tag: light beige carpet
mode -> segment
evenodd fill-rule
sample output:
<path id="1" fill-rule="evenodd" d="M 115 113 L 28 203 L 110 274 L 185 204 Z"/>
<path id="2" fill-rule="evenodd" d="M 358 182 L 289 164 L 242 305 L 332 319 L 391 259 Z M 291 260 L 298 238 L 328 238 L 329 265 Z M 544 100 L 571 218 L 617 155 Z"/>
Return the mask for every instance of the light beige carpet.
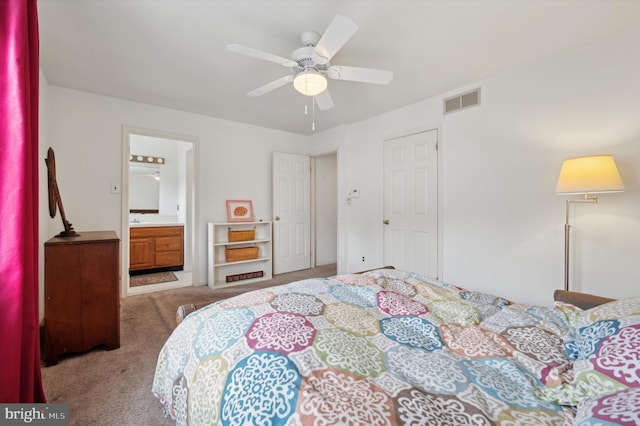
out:
<path id="1" fill-rule="evenodd" d="M 68 403 L 70 407 L 70 425 L 171 425 L 173 421 L 164 417 L 161 405 L 151 393 L 151 389 L 158 353 L 175 326 L 175 312 L 181 304 L 220 300 L 253 289 L 280 284 L 311 277 L 323 277 L 336 275 L 336 264 L 275 276 L 273 280 L 212 290 L 205 286 L 151 293 L 123 299 L 121 309 L 121 348 L 110 351 L 97 349 L 84 354 L 62 358 L 58 365 L 42 368 L 43 383 L 47 401 L 51 403 Z"/>

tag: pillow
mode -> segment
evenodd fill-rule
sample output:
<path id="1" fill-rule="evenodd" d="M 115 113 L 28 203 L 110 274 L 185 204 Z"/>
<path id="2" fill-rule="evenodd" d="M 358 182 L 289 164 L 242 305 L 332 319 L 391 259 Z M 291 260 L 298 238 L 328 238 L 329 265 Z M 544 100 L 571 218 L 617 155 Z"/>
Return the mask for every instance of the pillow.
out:
<path id="1" fill-rule="evenodd" d="M 582 327 L 590 325 L 601 320 L 618 320 L 627 317 L 640 315 L 640 296 L 631 298 L 616 300 L 581 312 L 577 317 L 577 327 Z"/>
<path id="2" fill-rule="evenodd" d="M 575 319 L 576 326 L 565 339 L 564 345 L 568 359 L 574 361 L 568 366 L 559 366 L 558 369 L 568 371 L 561 376 L 565 379 L 554 385 L 548 385 L 540 390 L 540 397 L 564 405 L 576 405 L 590 398 L 597 397 L 629 388 L 640 388 L 640 297 L 614 301 L 585 311 L 578 312 Z"/>
<path id="3" fill-rule="evenodd" d="M 625 425 L 634 426 L 640 424 L 640 388 L 627 388 L 619 391 L 588 399 L 583 402 L 578 406 L 573 426 L 592 426 Z"/>

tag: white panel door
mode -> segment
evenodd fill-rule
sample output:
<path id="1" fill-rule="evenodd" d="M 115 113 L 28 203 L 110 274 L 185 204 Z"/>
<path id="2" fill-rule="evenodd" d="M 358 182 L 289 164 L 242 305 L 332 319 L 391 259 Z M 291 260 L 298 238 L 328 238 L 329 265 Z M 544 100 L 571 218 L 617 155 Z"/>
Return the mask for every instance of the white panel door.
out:
<path id="1" fill-rule="evenodd" d="M 273 153 L 273 221 L 274 225 L 273 242 L 273 274 L 279 274 L 309 268 L 311 264 L 310 247 L 310 158 L 307 156 L 283 153 Z"/>
<path id="2" fill-rule="evenodd" d="M 435 279 L 438 275 L 438 229 L 437 140 L 437 129 L 387 141 L 384 142 L 384 265 L 392 265 L 399 269 L 420 273 Z"/>

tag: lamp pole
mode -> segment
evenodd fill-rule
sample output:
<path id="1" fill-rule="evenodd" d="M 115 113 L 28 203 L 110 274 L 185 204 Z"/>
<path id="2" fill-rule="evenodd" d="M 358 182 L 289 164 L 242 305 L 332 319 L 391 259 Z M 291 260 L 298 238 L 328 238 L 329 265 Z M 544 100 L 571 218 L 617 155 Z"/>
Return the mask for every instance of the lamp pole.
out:
<path id="1" fill-rule="evenodd" d="M 573 203 L 597 203 L 597 196 L 593 195 L 591 196 L 587 193 L 584 194 L 584 199 L 580 200 L 566 200 L 566 216 L 564 228 L 565 247 L 565 251 L 564 255 L 565 259 L 564 266 L 565 266 L 564 277 L 564 287 L 565 291 L 569 291 L 569 273 L 570 251 L 570 228 L 569 219 L 570 205 Z"/>

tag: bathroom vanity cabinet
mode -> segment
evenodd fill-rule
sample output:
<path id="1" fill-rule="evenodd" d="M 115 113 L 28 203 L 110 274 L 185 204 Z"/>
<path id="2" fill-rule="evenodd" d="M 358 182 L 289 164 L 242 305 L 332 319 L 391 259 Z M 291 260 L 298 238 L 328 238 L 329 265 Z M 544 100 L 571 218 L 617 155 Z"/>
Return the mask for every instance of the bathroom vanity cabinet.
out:
<path id="1" fill-rule="evenodd" d="M 182 269 L 184 262 L 184 226 L 152 226 L 130 227 L 130 271 L 139 271 L 143 270 L 164 268 L 169 269 Z"/>

